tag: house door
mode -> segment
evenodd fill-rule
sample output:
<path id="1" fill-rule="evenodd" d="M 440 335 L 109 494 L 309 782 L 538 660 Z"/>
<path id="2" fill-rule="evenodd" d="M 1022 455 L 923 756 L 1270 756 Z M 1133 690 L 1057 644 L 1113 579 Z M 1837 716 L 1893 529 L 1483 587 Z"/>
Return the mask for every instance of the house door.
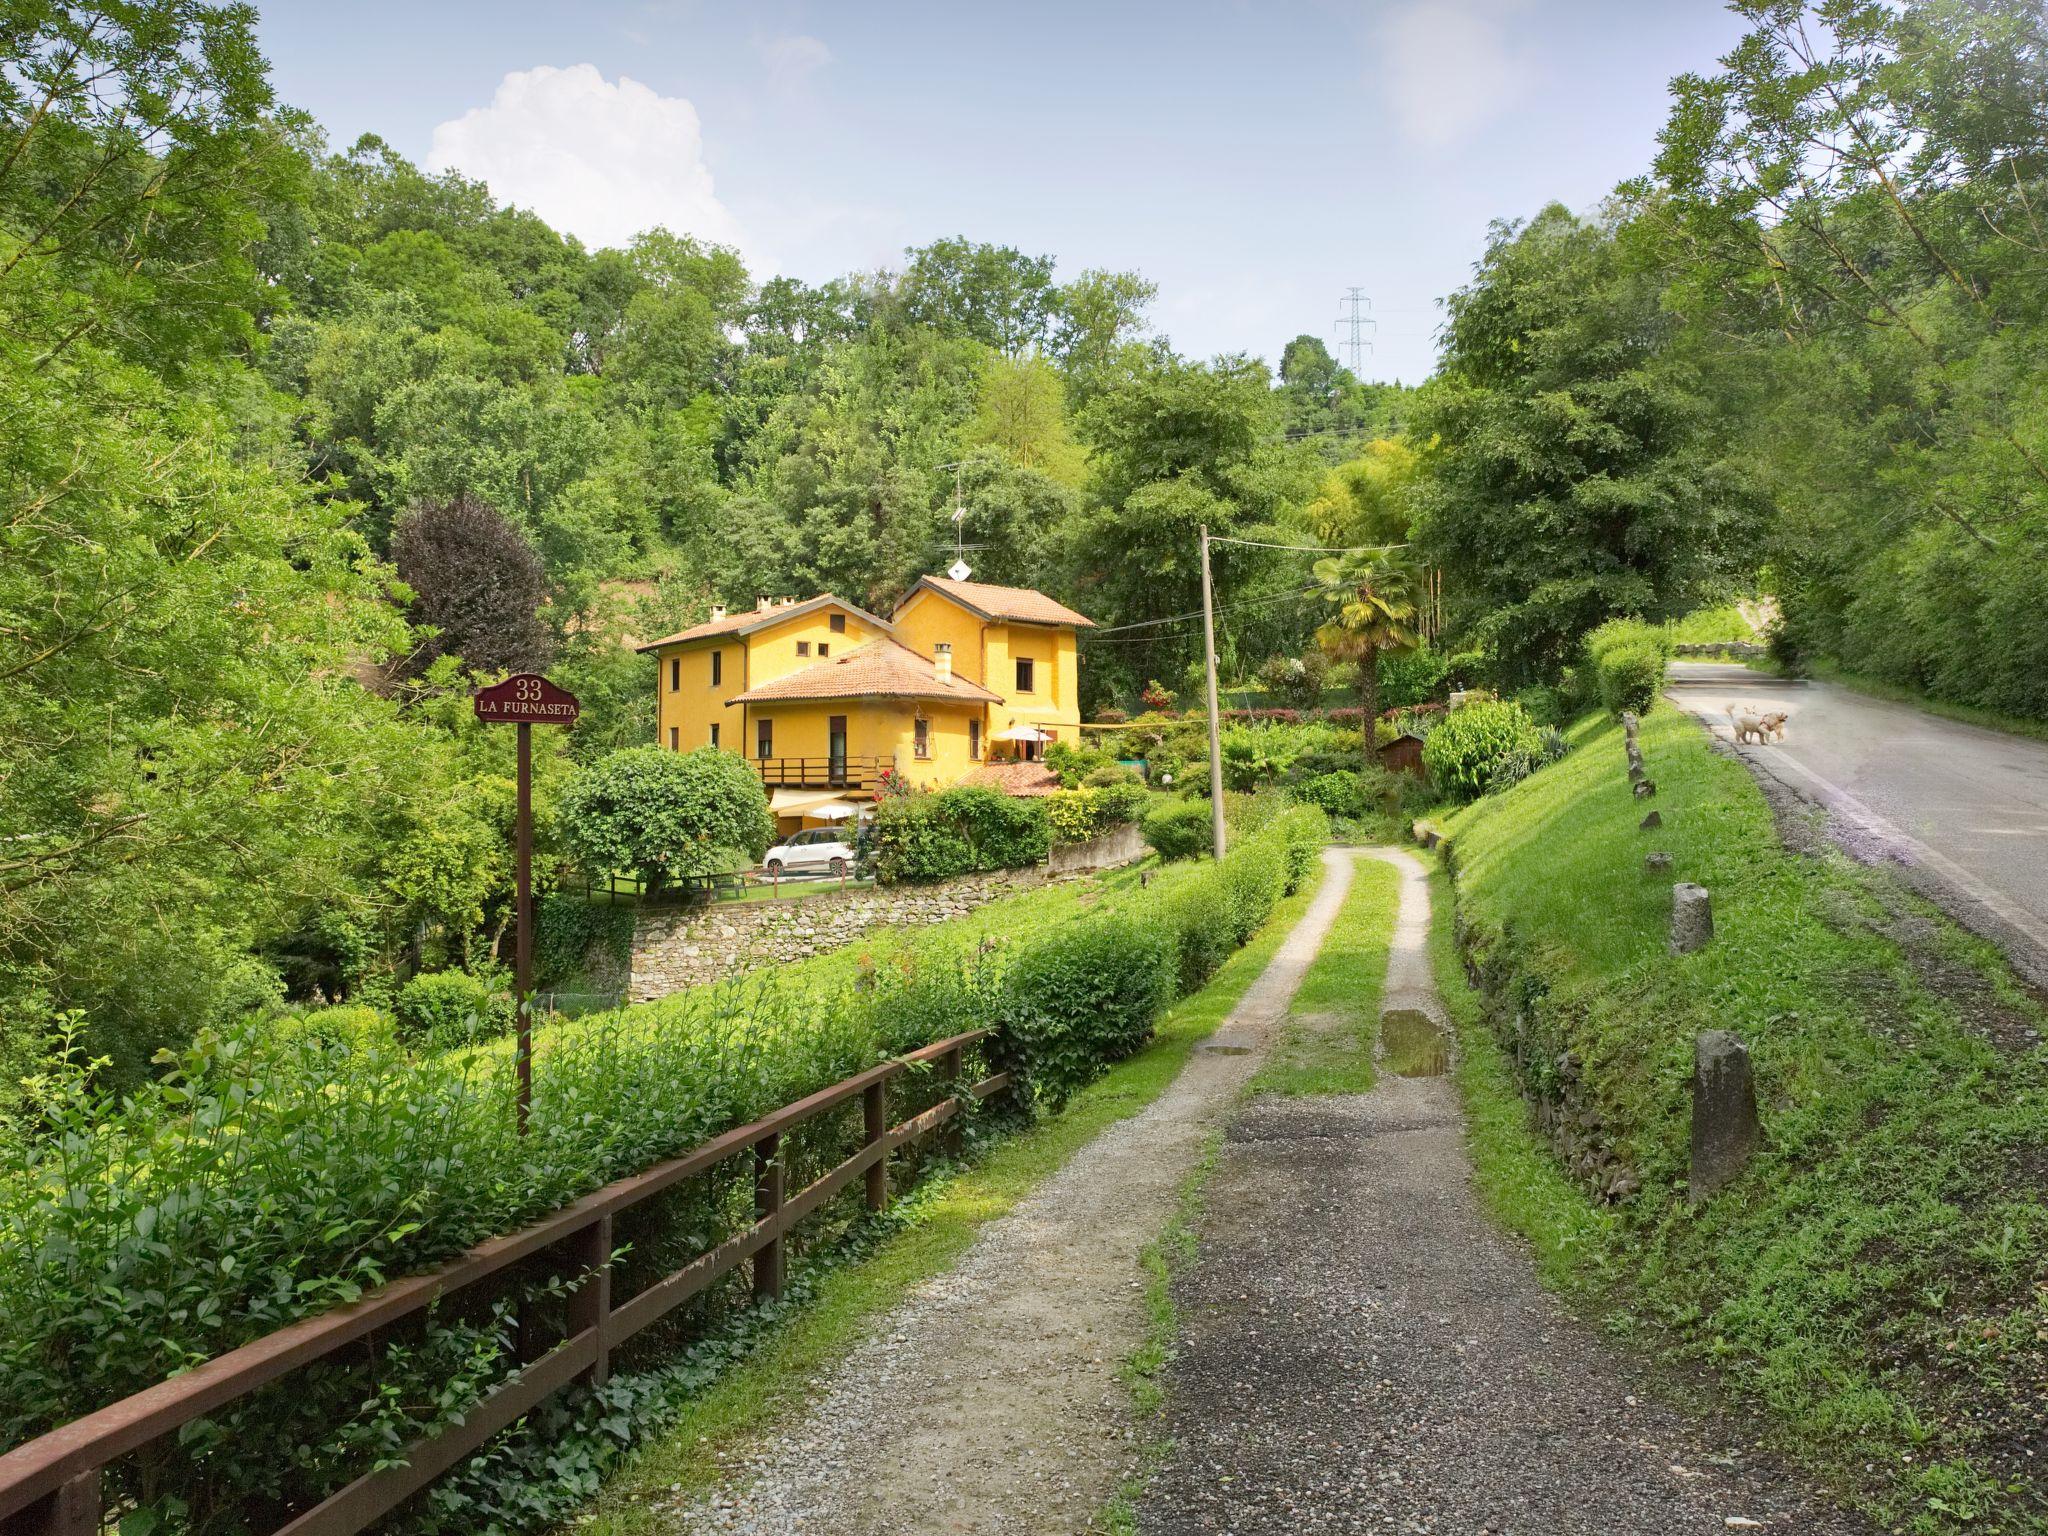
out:
<path id="1" fill-rule="evenodd" d="M 829 776 L 835 785 L 845 780 L 847 769 L 847 716 L 831 716 L 828 721 Z"/>

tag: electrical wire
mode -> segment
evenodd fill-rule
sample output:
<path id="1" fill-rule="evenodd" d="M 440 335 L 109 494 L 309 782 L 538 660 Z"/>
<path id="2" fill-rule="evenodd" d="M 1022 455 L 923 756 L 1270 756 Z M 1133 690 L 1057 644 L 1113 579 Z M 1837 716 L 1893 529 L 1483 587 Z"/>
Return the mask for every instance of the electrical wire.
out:
<path id="1" fill-rule="evenodd" d="M 1078 637 L 1085 642 L 1098 642 L 1104 637 L 1132 630 L 1199 621 L 1203 611 L 1198 609 L 1184 614 L 1085 632 Z M 1297 590 L 1219 607 L 1213 611 L 1218 615 L 1290 601 L 1295 601 L 1324 591 L 1320 584 Z M 1158 637 L 1137 637 L 1138 641 L 1147 642 Z M 1135 643 L 1129 641 L 1107 643 Z"/>
<path id="2" fill-rule="evenodd" d="M 1301 546 L 1243 539 L 1226 536 L 1212 535 L 1208 538 L 1211 544 L 1231 544 L 1249 547 L 1299 552 L 1338 553 L 1360 553 L 1403 549 L 1411 546 L 1407 543 L 1354 546 Z"/>

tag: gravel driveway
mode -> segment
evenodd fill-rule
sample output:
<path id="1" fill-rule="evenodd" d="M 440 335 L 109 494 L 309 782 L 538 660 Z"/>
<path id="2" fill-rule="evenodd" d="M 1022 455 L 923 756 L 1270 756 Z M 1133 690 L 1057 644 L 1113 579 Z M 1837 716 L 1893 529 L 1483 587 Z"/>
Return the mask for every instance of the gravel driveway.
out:
<path id="1" fill-rule="evenodd" d="M 1128 1391 L 1118 1371 L 1146 1331 L 1140 1256 L 1163 1230 L 1212 1130 L 1230 1113 L 1331 925 L 1350 882 L 1354 855 L 1333 850 L 1324 854 L 1325 877 L 1306 914 L 1209 1043 L 1227 1050 L 1199 1050 L 1170 1088 L 1143 1112 L 1107 1130 L 1010 1215 L 991 1224 L 955 1269 L 922 1287 L 883 1319 L 873 1335 L 819 1382 L 806 1410 L 716 1493 L 671 1511 L 673 1530 L 866 1536 L 965 1532 L 1078 1534 L 1139 1462 Z"/>
<path id="2" fill-rule="evenodd" d="M 1168 1382 L 1169 1460 L 1149 1488 L 1138 1522 L 1144 1535 L 1372 1532 L 1515 1533 L 1580 1536 L 1768 1529 L 1835 1534 L 1869 1529 L 1814 1498 L 1800 1480 L 1740 1441 L 1654 1399 L 1621 1356 L 1569 1316 L 1537 1281 L 1525 1251 L 1485 1217 L 1472 1190 L 1458 1094 L 1448 1077 L 1401 1078 L 1386 1072 L 1365 1096 L 1257 1099 L 1237 1117 L 1206 1191 L 1196 1259 L 1175 1285 L 1184 1330 Z M 1388 853 L 1405 875 L 1385 1006 L 1442 1013 L 1426 960 L 1428 893 L 1420 865 L 1406 853 Z"/>

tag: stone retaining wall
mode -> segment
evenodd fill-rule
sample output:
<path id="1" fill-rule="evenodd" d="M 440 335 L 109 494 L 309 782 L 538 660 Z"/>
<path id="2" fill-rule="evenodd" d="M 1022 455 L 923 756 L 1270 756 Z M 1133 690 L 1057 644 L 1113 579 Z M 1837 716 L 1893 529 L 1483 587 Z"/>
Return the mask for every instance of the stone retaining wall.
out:
<path id="1" fill-rule="evenodd" d="M 971 875 L 929 885 L 872 886 L 822 890 L 815 895 L 672 910 L 642 911 L 636 924 L 626 996 L 629 1001 L 650 1001 L 682 989 L 728 979 L 769 965 L 784 964 L 838 949 L 879 928 L 923 926 L 966 915 L 986 903 L 1017 892 L 1081 877 L 1087 871 L 1129 863 L 1145 850 L 1138 828 L 1131 826 L 1091 842 L 1057 849 L 1049 866 Z"/>

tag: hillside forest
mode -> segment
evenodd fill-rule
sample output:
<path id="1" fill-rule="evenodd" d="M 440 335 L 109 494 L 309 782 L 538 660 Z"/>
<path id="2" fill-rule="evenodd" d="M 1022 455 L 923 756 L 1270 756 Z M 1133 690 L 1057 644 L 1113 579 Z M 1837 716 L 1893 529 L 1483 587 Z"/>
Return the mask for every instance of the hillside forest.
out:
<path id="1" fill-rule="evenodd" d="M 2048 720 L 2048 400 L 2048 22 L 2027 0 L 1738 0 L 1750 32 L 1725 60 L 1677 79 L 1655 159 L 1597 208 L 1508 210 L 1443 315 L 1440 368 L 1416 388 L 1355 379 L 1315 336 L 1273 337 L 1279 358 L 1182 356 L 1150 320 L 1148 280 L 940 232 L 893 268 L 813 283 L 747 269 L 737 254 L 667 229 L 594 251 L 455 174 L 428 175 L 373 137 L 339 148 L 271 89 L 246 6 L 147 0 L 5 7 L 0 33 L 0 955 L 0 1066 L 11 1081 L 67 1037 L 131 1075 L 202 1028 L 285 998 L 375 997 L 416 968 L 492 963 L 509 917 L 510 738 L 469 718 L 477 680 L 542 669 L 585 702 L 574 733 L 546 733 L 537 789 L 544 866 L 560 789 L 577 765 L 651 738 L 652 665 L 632 648 L 728 604 L 830 591 L 879 613 L 960 544 L 978 579 L 1039 587 L 1099 622 L 1082 655 L 1089 713 L 1197 700 L 1198 528 L 1245 541 L 1217 548 L 1220 662 L 1228 682 L 1284 674 L 1328 616 L 1303 546 L 1393 545 L 1443 589 L 1442 630 L 1418 657 L 1381 657 L 1373 681 L 1491 686 L 1536 700 L 1568 696 L 1584 635 L 1620 615 L 1661 622 L 1740 595 L 1773 595 L 1787 665 L 1826 664 L 2006 715 Z"/>

